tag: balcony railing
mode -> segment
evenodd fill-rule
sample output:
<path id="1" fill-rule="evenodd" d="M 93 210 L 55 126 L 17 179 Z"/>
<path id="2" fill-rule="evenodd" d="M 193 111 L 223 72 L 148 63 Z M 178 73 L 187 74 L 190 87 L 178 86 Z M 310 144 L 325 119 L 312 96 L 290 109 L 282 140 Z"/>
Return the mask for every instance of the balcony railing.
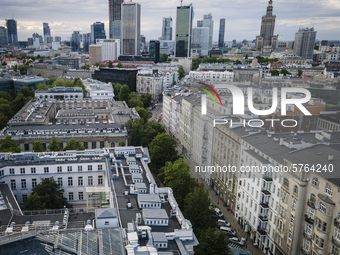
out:
<path id="1" fill-rule="evenodd" d="M 310 224 L 314 224 L 314 219 L 313 219 L 307 216 L 309 215 L 305 214 L 304 217 L 305 215 L 305 221 Z"/>
<path id="2" fill-rule="evenodd" d="M 339 248 L 340 248 L 340 240 L 336 238 L 333 236 L 332 237 L 332 243 Z"/>
<path id="3" fill-rule="evenodd" d="M 340 219 L 335 218 L 334 221 L 334 225 L 338 228 L 340 228 Z"/>
<path id="4" fill-rule="evenodd" d="M 264 229 L 260 229 L 262 228 L 258 227 L 257 232 L 261 235 L 267 235 L 266 230 Z"/>
<path id="5" fill-rule="evenodd" d="M 267 215 L 260 215 L 259 218 L 261 221 L 266 221 L 264 222 L 268 221 L 268 219 Z"/>
<path id="6" fill-rule="evenodd" d="M 303 232 L 304 237 L 310 240 L 312 239 L 312 234 L 307 232 L 308 231 L 304 231 L 304 234 Z"/>
<path id="7" fill-rule="evenodd" d="M 315 201 L 309 200 L 308 199 L 307 204 L 308 206 L 314 209 L 315 209 Z"/>

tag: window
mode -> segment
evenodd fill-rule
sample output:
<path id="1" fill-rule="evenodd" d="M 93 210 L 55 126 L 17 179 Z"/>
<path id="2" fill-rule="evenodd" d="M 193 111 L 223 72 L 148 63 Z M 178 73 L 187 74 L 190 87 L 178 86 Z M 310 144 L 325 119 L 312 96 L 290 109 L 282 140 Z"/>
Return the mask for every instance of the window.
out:
<path id="1" fill-rule="evenodd" d="M 289 188 L 289 183 L 288 179 L 284 178 L 283 183 L 284 186 L 288 188 Z"/>
<path id="2" fill-rule="evenodd" d="M 93 185 L 93 176 L 89 176 L 88 179 L 88 185 L 91 186 Z"/>
<path id="3" fill-rule="evenodd" d="M 313 225 L 306 223 L 306 227 L 305 230 L 307 234 L 312 234 L 313 226 Z"/>
<path id="4" fill-rule="evenodd" d="M 15 173 L 14 168 L 10 168 L 9 171 L 11 175 L 14 175 Z"/>
<path id="5" fill-rule="evenodd" d="M 59 188 L 60 187 L 63 186 L 63 182 L 61 177 L 59 177 L 57 181 L 58 183 Z"/>
<path id="6" fill-rule="evenodd" d="M 324 203 L 320 202 L 319 206 L 319 210 L 324 213 L 326 213 L 326 205 Z"/>
<path id="7" fill-rule="evenodd" d="M 27 187 L 26 183 L 26 179 L 21 179 L 21 189 L 26 189 Z"/>
<path id="8" fill-rule="evenodd" d="M 16 181 L 14 180 L 12 180 L 10 181 L 11 185 L 11 189 L 16 189 Z"/>
<path id="9" fill-rule="evenodd" d="M 44 173 L 49 173 L 49 167 L 44 167 Z"/>
<path id="10" fill-rule="evenodd" d="M 78 194 L 79 200 L 83 200 L 84 198 L 83 192 L 79 192 Z"/>
<path id="11" fill-rule="evenodd" d="M 96 147 L 96 142 L 92 142 L 92 149 L 95 149 Z"/>
<path id="12" fill-rule="evenodd" d="M 340 229 L 339 228 L 335 228 L 334 235 L 335 238 L 339 240 L 340 240 Z"/>
<path id="13" fill-rule="evenodd" d="M 74 199 L 73 194 L 73 192 L 70 192 L 69 195 L 69 200 L 73 201 L 72 200 Z"/>
<path id="14" fill-rule="evenodd" d="M 290 224 L 294 224 L 294 217 L 295 216 L 291 215 L 290 220 Z"/>
<path id="15" fill-rule="evenodd" d="M 31 168 L 31 173 L 36 173 L 36 168 L 32 167 L 34 168 Z"/>
<path id="16" fill-rule="evenodd" d="M 72 177 L 68 177 L 68 186 L 73 186 L 73 178 Z"/>
<path id="17" fill-rule="evenodd" d="M 27 195 L 22 195 L 22 198 L 23 202 L 26 202 L 27 198 Z"/>
<path id="18" fill-rule="evenodd" d="M 298 189 L 297 185 L 294 185 L 294 191 L 293 189 L 294 194 L 296 194 L 297 196 L 298 192 Z"/>
<path id="19" fill-rule="evenodd" d="M 72 171 L 72 166 L 67 166 L 67 171 L 70 172 Z"/>
<path id="20" fill-rule="evenodd" d="M 88 165 L 88 171 L 92 171 L 92 165 Z"/>
<path id="21" fill-rule="evenodd" d="M 57 172 L 62 172 L 62 166 L 58 166 L 57 168 Z"/>
<path id="22" fill-rule="evenodd" d="M 78 166 L 78 171 L 82 171 L 82 166 Z"/>
<path id="23" fill-rule="evenodd" d="M 310 249 L 310 244 L 311 246 L 310 240 L 309 240 L 305 238 L 304 237 L 303 245 L 303 249 L 305 249 L 307 251 L 311 250 Z"/>
<path id="24" fill-rule="evenodd" d="M 98 165 L 98 170 L 102 170 L 102 165 Z"/>
<path id="25" fill-rule="evenodd" d="M 296 208 L 296 201 L 294 198 L 292 201 L 292 210 L 295 210 Z"/>
<path id="26" fill-rule="evenodd" d="M 289 229 L 288 234 L 288 238 L 291 239 L 292 239 L 293 233 L 292 235 L 292 231 L 293 230 Z"/>
<path id="27" fill-rule="evenodd" d="M 25 168 L 20 168 L 20 172 L 21 174 L 25 174 Z"/>
<path id="28" fill-rule="evenodd" d="M 332 190 L 331 186 L 327 184 L 325 189 L 325 193 L 329 195 L 330 196 L 332 196 Z"/>
<path id="29" fill-rule="evenodd" d="M 103 185 L 103 176 L 98 176 L 98 185 Z"/>
<path id="30" fill-rule="evenodd" d="M 32 179 L 32 188 L 34 188 L 37 184 L 37 179 Z"/>
<path id="31" fill-rule="evenodd" d="M 78 186 L 83 186 L 83 178 L 84 177 L 80 176 L 78 178 Z"/>
<path id="32" fill-rule="evenodd" d="M 4 170 L 0 170 L 0 176 L 3 176 L 4 174 Z"/>
<path id="33" fill-rule="evenodd" d="M 319 178 L 314 177 L 312 180 L 312 185 L 318 187 L 319 184 L 318 179 Z"/>
<path id="34" fill-rule="evenodd" d="M 100 148 L 103 148 L 104 146 L 104 141 L 100 141 Z M 102 117 L 103 119 L 103 116 Z"/>

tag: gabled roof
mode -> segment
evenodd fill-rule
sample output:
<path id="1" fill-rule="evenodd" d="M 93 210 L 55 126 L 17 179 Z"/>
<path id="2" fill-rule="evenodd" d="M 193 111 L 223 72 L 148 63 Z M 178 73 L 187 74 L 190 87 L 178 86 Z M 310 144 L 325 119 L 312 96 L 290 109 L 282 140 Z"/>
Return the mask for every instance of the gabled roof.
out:
<path id="1" fill-rule="evenodd" d="M 113 218 L 117 218 L 117 212 L 116 208 L 99 208 L 101 209 L 96 209 L 95 211 L 96 219 L 102 219 Z"/>

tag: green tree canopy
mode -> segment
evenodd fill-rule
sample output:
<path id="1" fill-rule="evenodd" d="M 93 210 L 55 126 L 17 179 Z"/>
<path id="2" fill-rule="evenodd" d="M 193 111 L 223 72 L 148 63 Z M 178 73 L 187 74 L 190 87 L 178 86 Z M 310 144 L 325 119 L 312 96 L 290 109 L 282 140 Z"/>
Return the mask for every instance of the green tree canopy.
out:
<path id="1" fill-rule="evenodd" d="M 123 65 L 120 63 L 119 62 L 116 66 L 116 68 L 123 68 Z"/>
<path id="2" fill-rule="evenodd" d="M 279 76 L 279 72 L 280 74 L 279 70 L 273 69 L 271 69 L 270 72 L 272 76 Z"/>
<path id="3" fill-rule="evenodd" d="M 86 70 L 90 70 L 90 69 L 89 65 L 83 65 L 81 68 L 81 69 Z"/>
<path id="4" fill-rule="evenodd" d="M 180 66 L 178 70 L 180 78 L 179 76 L 180 80 L 181 79 L 185 76 L 185 72 L 183 68 L 183 66 Z"/>
<path id="5" fill-rule="evenodd" d="M 114 67 L 112 61 L 109 61 L 108 68 L 113 68 Z"/>
<path id="6" fill-rule="evenodd" d="M 193 71 L 197 70 L 197 69 L 202 62 L 202 59 L 198 58 L 193 58 L 192 61 L 192 69 Z"/>
<path id="7" fill-rule="evenodd" d="M 41 83 L 36 86 L 36 90 L 47 90 L 49 87 L 45 82 L 43 83 Z"/>
<path id="8" fill-rule="evenodd" d="M 152 95 L 151 95 L 148 93 L 144 94 L 143 93 L 140 97 L 141 101 L 143 102 L 144 108 L 147 108 L 151 105 Z"/>
<path id="9" fill-rule="evenodd" d="M 226 255 L 233 254 L 230 252 L 229 245 L 228 247 L 229 241 L 228 242 L 227 239 L 226 234 L 223 232 L 219 233 L 215 233 L 215 229 L 213 228 L 207 228 L 209 229 L 202 230 L 200 231 L 199 240 L 199 244 L 195 249 L 195 254 L 200 255 L 209 255 L 213 254 Z"/>
<path id="10" fill-rule="evenodd" d="M 29 97 L 33 98 L 34 96 L 34 91 L 25 86 L 26 87 L 21 87 L 19 91 L 19 93 L 22 93 L 25 97 Z"/>
<path id="11" fill-rule="evenodd" d="M 284 74 L 284 76 L 291 74 L 287 69 L 284 68 L 280 70 L 280 74 Z"/>
<path id="12" fill-rule="evenodd" d="M 19 146 L 12 140 L 11 136 L 8 135 L 3 139 L 0 140 L 0 151 L 3 152 L 10 152 L 17 153 L 21 152 L 21 150 Z"/>
<path id="13" fill-rule="evenodd" d="M 209 191 L 204 189 L 204 184 L 200 183 L 199 187 L 195 187 L 194 191 L 189 193 L 185 199 L 185 208 L 183 212 L 184 217 L 191 221 L 194 230 L 196 234 L 201 230 L 209 228 L 214 226 L 214 221 L 211 216 L 213 213 L 212 209 L 210 209 Z"/>
<path id="14" fill-rule="evenodd" d="M 161 64 L 162 62 L 166 62 L 168 59 L 168 55 L 164 53 L 161 53 L 160 56 L 160 60 Z"/>
<path id="15" fill-rule="evenodd" d="M 72 138 L 73 139 L 70 139 L 64 149 L 65 151 L 68 150 L 85 150 L 85 148 L 81 142 L 77 142 L 76 139 Z"/>
<path id="16" fill-rule="evenodd" d="M 154 138 L 150 144 L 149 149 L 151 159 L 150 168 L 152 170 L 153 174 L 158 175 L 160 168 L 162 168 L 165 164 L 165 162 L 170 161 L 174 161 L 178 159 L 178 154 L 176 150 L 176 141 L 171 137 L 167 134 L 163 133 L 158 135 Z"/>
<path id="17" fill-rule="evenodd" d="M 156 136 L 160 134 L 165 133 L 165 131 L 164 127 L 160 124 L 156 122 L 150 121 L 148 121 L 144 126 L 143 130 L 143 134 L 140 140 L 140 145 L 142 145 L 144 147 L 148 147 L 152 141 Z"/>
<path id="18" fill-rule="evenodd" d="M 128 104 L 130 108 L 137 107 L 144 107 L 143 103 L 137 93 L 133 91 L 133 92 L 130 93 L 129 96 Z"/>
<path id="19" fill-rule="evenodd" d="M 153 117 L 152 116 L 152 112 L 141 107 L 137 106 L 136 108 L 135 106 L 135 109 L 138 113 L 140 117 L 144 120 L 144 123 L 147 123 L 149 118 Z"/>
<path id="20" fill-rule="evenodd" d="M 297 74 L 297 76 L 301 77 L 303 73 L 302 69 L 298 69 Z"/>
<path id="21" fill-rule="evenodd" d="M 143 136 L 143 130 L 144 120 L 141 118 L 137 118 L 133 120 L 135 121 L 130 120 L 125 123 L 130 130 L 130 141 L 131 145 L 136 146 L 141 145 L 141 139 Z"/>
<path id="22" fill-rule="evenodd" d="M 33 145 L 33 151 L 36 152 L 44 152 L 45 150 L 45 149 L 43 145 L 40 141 L 35 141 Z"/>
<path id="23" fill-rule="evenodd" d="M 25 203 L 25 209 L 30 210 L 35 210 L 56 209 L 61 209 L 65 206 L 69 207 L 71 206 L 67 203 L 67 199 L 63 195 L 64 190 L 60 188 L 57 182 L 52 177 L 50 178 L 42 179 L 40 183 L 35 186 L 32 190 L 32 192 L 29 196 Z"/>
<path id="24" fill-rule="evenodd" d="M 129 98 L 130 90 L 128 86 L 126 85 L 122 85 L 124 86 L 121 86 L 119 94 L 119 100 L 122 101 L 128 102 Z"/>
<path id="25" fill-rule="evenodd" d="M 50 151 L 61 151 L 62 149 L 56 137 L 54 136 L 53 135 L 51 142 L 47 147 Z"/>
<path id="26" fill-rule="evenodd" d="M 184 162 L 182 158 L 180 158 L 173 162 L 166 162 L 164 167 L 160 168 L 160 173 L 158 176 L 163 183 L 168 187 L 172 188 L 175 198 L 180 208 L 184 208 L 184 202 L 187 194 L 193 191 L 195 186 L 195 182 L 194 179 L 190 178 L 190 167 Z"/>

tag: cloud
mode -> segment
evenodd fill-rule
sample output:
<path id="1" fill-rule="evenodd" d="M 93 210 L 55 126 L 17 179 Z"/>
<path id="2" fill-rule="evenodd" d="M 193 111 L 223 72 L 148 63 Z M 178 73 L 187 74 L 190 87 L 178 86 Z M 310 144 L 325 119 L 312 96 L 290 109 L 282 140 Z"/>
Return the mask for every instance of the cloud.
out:
<path id="1" fill-rule="evenodd" d="M 1 0 L 0 16 L 4 23 L 6 18 L 11 18 L 13 14 L 18 23 L 18 35 L 20 40 L 27 40 L 35 31 L 42 35 L 42 22 L 48 22 L 53 36 L 60 36 L 64 39 L 69 39 L 73 31 L 84 33 L 90 32 L 90 25 L 97 21 L 104 22 L 107 36 L 109 31 L 108 22 L 108 0 L 34 0 Z M 340 31 L 340 0 L 274 0 L 273 4 L 276 20 L 275 33 L 284 34 L 284 40 L 293 40 L 296 32 L 300 26 L 307 26 L 314 25 L 318 39 L 337 39 Z M 261 17 L 265 14 L 268 0 L 216 0 L 207 2 L 206 0 L 194 0 L 193 4 L 194 8 L 194 27 L 197 24 L 197 20 L 202 19 L 204 14 L 212 13 L 214 21 L 214 41 L 218 38 L 219 21 L 222 17 L 226 19 L 226 25 L 225 40 L 235 39 L 240 40 L 245 39 L 252 40 L 260 33 Z M 142 7 L 142 22 L 141 33 L 145 35 L 147 40 L 156 39 L 161 36 L 162 18 L 171 16 L 173 20 L 173 30 L 175 35 L 176 17 L 176 6 L 180 5 L 180 0 L 165 0 L 161 1 L 147 0 L 138 0 Z M 189 5 L 192 1 L 184 0 L 183 5 Z"/>

